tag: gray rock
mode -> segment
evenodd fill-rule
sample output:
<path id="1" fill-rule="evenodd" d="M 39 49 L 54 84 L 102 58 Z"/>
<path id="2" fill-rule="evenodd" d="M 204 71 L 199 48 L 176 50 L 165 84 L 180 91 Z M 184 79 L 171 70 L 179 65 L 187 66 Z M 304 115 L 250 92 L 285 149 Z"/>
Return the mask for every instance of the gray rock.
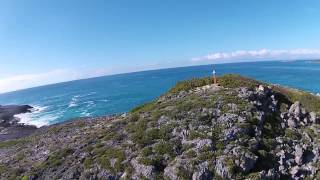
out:
<path id="1" fill-rule="evenodd" d="M 170 119 L 170 118 L 166 116 L 162 116 L 158 119 L 158 123 L 159 125 L 167 123 Z"/>
<path id="2" fill-rule="evenodd" d="M 135 159 L 132 159 L 131 162 L 130 162 L 134 170 L 135 175 L 147 177 L 145 178 L 149 179 L 153 178 L 155 171 L 155 167 L 153 166 L 147 166 L 142 164 L 138 164 L 140 163 Z"/>
<path id="3" fill-rule="evenodd" d="M 303 161 L 303 152 L 304 152 L 301 146 L 300 145 L 296 145 L 295 148 L 295 162 L 299 165 L 301 165 Z"/>
<path id="4" fill-rule="evenodd" d="M 215 167 L 215 170 L 217 174 L 225 179 L 230 179 L 232 178 L 232 174 L 231 174 L 230 170 L 225 161 L 226 160 L 225 156 L 221 156 L 218 158 L 217 159 Z"/>
<path id="5" fill-rule="evenodd" d="M 225 123 L 226 124 L 236 122 L 238 119 L 238 115 L 234 114 L 227 113 L 221 116 L 217 119 L 217 122 L 221 123 Z"/>
<path id="6" fill-rule="evenodd" d="M 196 146 L 195 148 L 199 150 L 203 149 L 205 147 L 209 147 L 207 148 L 212 149 L 213 147 L 212 140 L 210 139 L 201 139 L 196 142 Z"/>
<path id="7" fill-rule="evenodd" d="M 228 107 L 231 113 L 232 111 L 233 113 L 238 111 L 238 106 L 237 105 L 233 103 L 229 103 L 230 104 L 227 104 Z"/>
<path id="8" fill-rule="evenodd" d="M 314 112 L 310 112 L 309 115 L 310 117 L 310 121 L 313 123 L 318 123 L 318 118 L 316 113 Z"/>
<path id="9" fill-rule="evenodd" d="M 179 158 L 181 157 L 176 157 L 174 161 L 169 164 L 164 170 L 164 175 L 165 177 L 170 179 L 171 180 L 179 180 L 179 174 L 181 169 L 185 169 L 186 170 L 191 169 L 191 164 L 188 160 L 184 159 Z"/>
<path id="10" fill-rule="evenodd" d="M 208 161 L 204 162 L 199 165 L 198 164 L 197 170 L 193 173 L 192 178 L 192 180 L 205 180 L 212 179 L 212 174 L 209 170 L 208 166 L 208 162 L 206 162 Z"/>
<path id="11" fill-rule="evenodd" d="M 303 108 L 302 107 L 301 103 L 298 101 L 293 104 L 291 106 L 289 110 L 289 114 L 293 116 L 294 117 L 299 120 L 303 119 L 306 113 L 306 110 Z"/>
<path id="12" fill-rule="evenodd" d="M 224 130 L 223 133 L 224 140 L 227 140 L 228 141 L 236 139 L 237 135 L 242 132 L 243 132 L 243 129 L 239 128 L 235 126 L 232 127 Z"/>
<path id="13" fill-rule="evenodd" d="M 245 153 L 245 154 L 241 159 L 240 167 L 241 167 L 243 171 L 247 173 L 248 172 L 252 169 L 253 169 L 257 161 L 258 157 L 253 155 L 254 154 L 249 153 Z"/>
<path id="14" fill-rule="evenodd" d="M 287 122 L 288 126 L 288 127 L 292 128 L 296 128 L 297 126 L 297 124 L 295 120 L 291 118 L 289 118 Z"/>

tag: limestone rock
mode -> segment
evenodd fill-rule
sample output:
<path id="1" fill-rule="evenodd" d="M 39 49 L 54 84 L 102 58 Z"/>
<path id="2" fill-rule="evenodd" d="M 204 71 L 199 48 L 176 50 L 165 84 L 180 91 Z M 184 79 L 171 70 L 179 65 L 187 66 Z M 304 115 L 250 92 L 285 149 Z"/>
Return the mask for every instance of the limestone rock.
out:
<path id="1" fill-rule="evenodd" d="M 139 176 L 143 176 L 149 179 L 150 179 L 154 176 L 155 168 L 154 166 L 147 166 L 142 164 L 138 164 L 140 163 L 135 159 L 132 159 L 131 162 L 131 164 L 134 170 L 135 175 Z"/>

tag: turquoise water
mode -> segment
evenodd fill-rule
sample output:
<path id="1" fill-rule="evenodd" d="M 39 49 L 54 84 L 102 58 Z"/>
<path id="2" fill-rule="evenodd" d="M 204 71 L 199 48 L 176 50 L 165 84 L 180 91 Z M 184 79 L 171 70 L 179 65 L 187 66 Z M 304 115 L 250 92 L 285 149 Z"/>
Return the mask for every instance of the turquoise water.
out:
<path id="1" fill-rule="evenodd" d="M 57 123 L 79 117 L 108 115 L 112 114 L 125 112 L 138 105 L 152 100 L 164 93 L 178 81 L 196 77 L 210 76 L 212 71 L 212 65 L 207 65 L 203 66 L 198 66 L 168 69 L 141 72 L 109 76 L 56 84 L 18 91 L 4 94 L 0 94 L 0 104 L 28 104 L 34 106 L 36 110 L 35 112 L 23 115 L 18 115 L 23 123 L 32 124 L 39 126 Z M 315 93 L 320 93 L 320 63 L 315 63 L 308 61 L 293 61 L 289 62 L 281 61 L 275 61 L 271 62 L 264 62 L 242 63 L 224 64 L 214 65 L 218 75 L 229 73 L 235 73 L 272 83 L 301 89 Z"/>

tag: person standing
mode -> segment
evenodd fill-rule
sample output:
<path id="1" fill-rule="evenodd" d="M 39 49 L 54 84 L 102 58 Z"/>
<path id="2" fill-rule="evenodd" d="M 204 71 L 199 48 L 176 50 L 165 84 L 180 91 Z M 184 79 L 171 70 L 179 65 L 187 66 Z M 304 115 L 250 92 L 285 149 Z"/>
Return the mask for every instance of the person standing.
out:
<path id="1" fill-rule="evenodd" d="M 212 73 L 213 75 L 213 84 L 217 84 L 216 72 L 214 68 Z"/>

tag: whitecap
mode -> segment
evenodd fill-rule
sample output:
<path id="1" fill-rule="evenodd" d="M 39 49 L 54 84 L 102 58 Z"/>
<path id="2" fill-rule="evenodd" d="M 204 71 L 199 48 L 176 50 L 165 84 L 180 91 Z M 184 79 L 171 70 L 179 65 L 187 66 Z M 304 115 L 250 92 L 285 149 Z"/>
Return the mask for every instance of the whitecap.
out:
<path id="1" fill-rule="evenodd" d="M 94 101 L 88 101 L 84 103 L 87 104 L 87 108 L 90 108 L 95 106 L 96 105 Z"/>
<path id="2" fill-rule="evenodd" d="M 87 117 L 91 115 L 92 114 L 86 111 L 85 111 L 81 113 L 81 115 Z"/>
<path id="3" fill-rule="evenodd" d="M 109 102 L 109 100 L 107 99 L 101 99 L 103 100 L 99 100 L 97 101 L 104 102 Z"/>
<path id="4" fill-rule="evenodd" d="M 48 108 L 45 106 L 40 106 L 34 105 L 32 109 L 31 108 L 31 112 L 27 113 L 18 114 L 14 115 L 14 117 L 19 119 L 19 123 L 21 124 L 30 125 L 34 125 L 37 127 L 39 127 L 49 125 L 49 122 L 56 119 L 56 117 L 48 115 L 40 115 Z"/>
<path id="5" fill-rule="evenodd" d="M 77 102 L 79 97 L 81 96 L 77 95 L 73 97 L 72 97 L 71 101 L 69 103 L 68 108 L 74 107 L 78 106 Z"/>
<path id="6" fill-rule="evenodd" d="M 56 118 L 48 116 L 43 116 L 40 118 L 34 118 L 32 114 L 33 113 L 27 113 L 23 114 L 18 114 L 13 117 L 19 118 L 19 123 L 22 124 L 29 125 L 33 125 L 37 127 L 46 126 L 50 124 L 48 123 L 52 120 L 56 119 Z"/>

